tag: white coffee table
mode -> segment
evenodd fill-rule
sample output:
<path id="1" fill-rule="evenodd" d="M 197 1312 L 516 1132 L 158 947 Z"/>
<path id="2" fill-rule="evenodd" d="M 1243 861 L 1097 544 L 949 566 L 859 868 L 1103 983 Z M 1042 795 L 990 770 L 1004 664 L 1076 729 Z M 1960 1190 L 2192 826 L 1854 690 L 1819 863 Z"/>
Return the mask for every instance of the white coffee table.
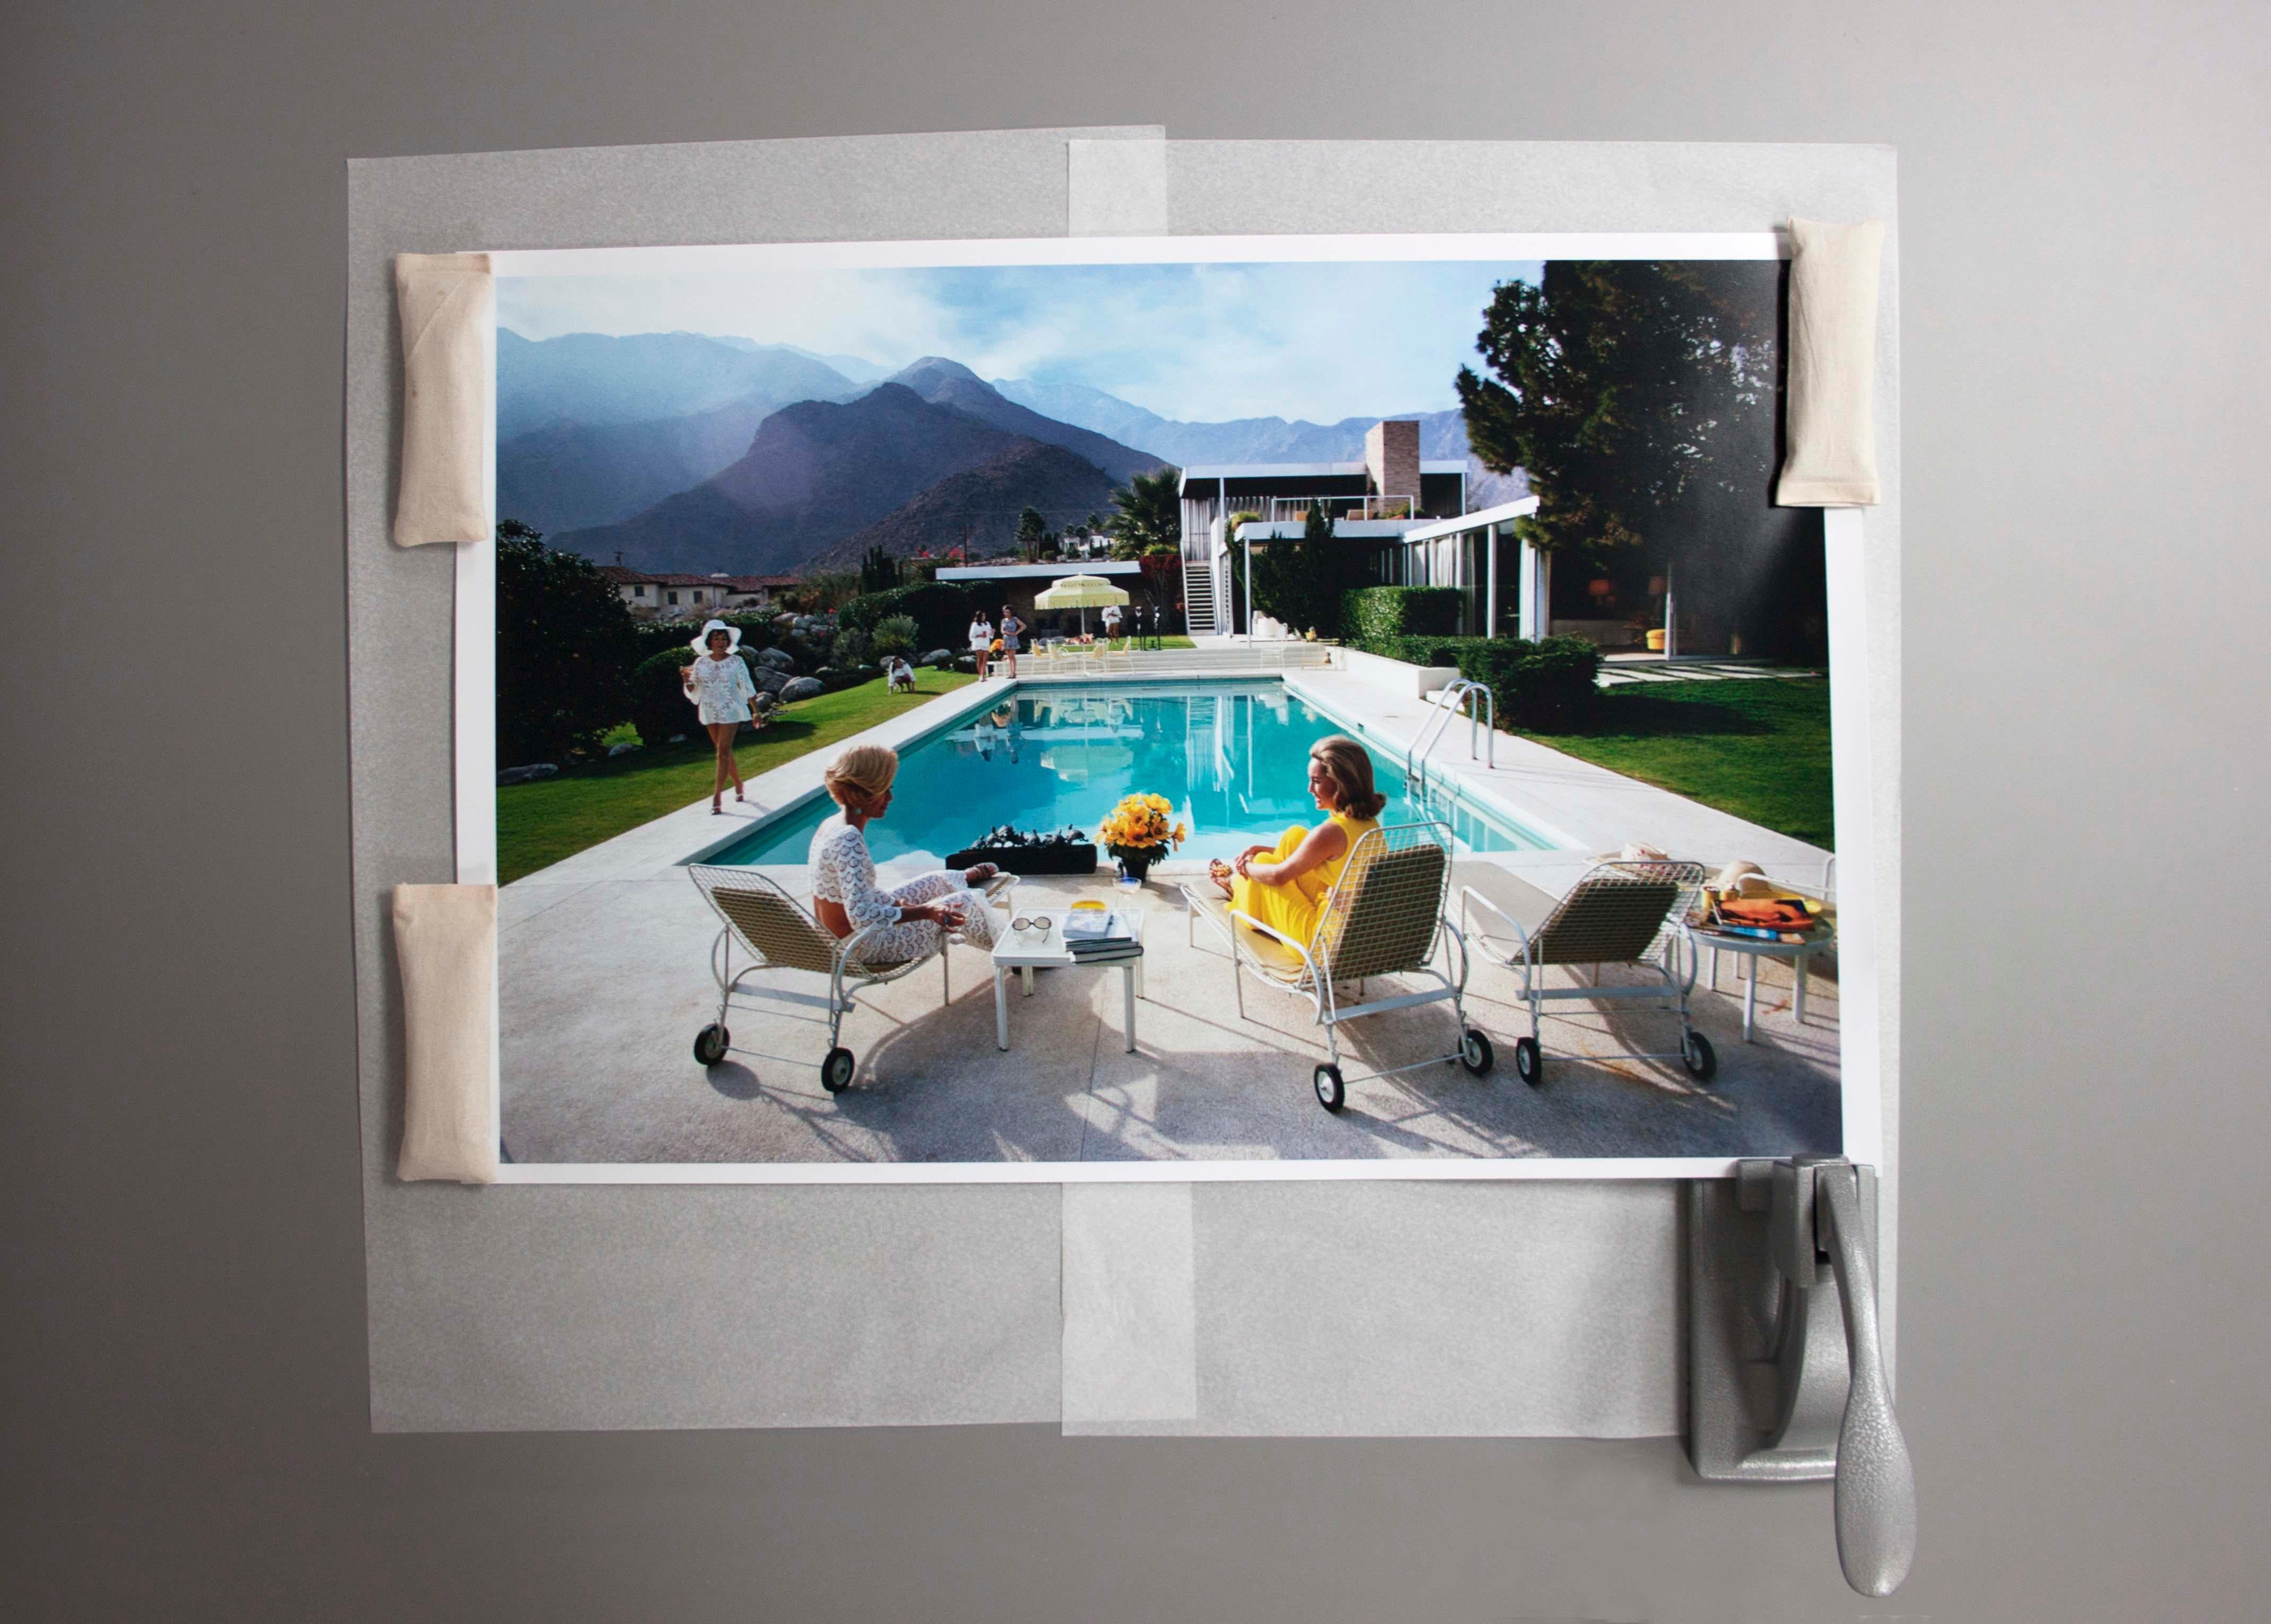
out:
<path id="1" fill-rule="evenodd" d="M 997 1048 L 1006 1052 L 1009 1048 L 1008 979 L 1012 970 L 1021 972 L 1022 996 L 1031 996 L 1034 968 L 1121 970 L 1123 982 L 1125 1052 L 1136 1053 L 1136 1000 L 1143 996 L 1143 954 L 1086 964 L 1077 960 L 1063 943 L 1063 921 L 1068 910 L 1054 908 L 1036 910 L 1019 909 L 1012 916 L 1048 917 L 1051 927 L 1045 936 L 1012 930 L 1006 920 L 1001 926 L 1001 936 L 992 953 L 997 1016 Z M 1144 918 L 1143 914 L 1119 909 L 1139 951 L 1143 942 Z"/>

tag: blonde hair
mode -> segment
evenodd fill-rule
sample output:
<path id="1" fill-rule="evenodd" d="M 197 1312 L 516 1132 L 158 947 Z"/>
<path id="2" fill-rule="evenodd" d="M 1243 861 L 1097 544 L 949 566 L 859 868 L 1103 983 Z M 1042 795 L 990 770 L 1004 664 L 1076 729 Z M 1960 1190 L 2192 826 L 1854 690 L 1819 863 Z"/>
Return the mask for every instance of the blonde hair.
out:
<path id="1" fill-rule="evenodd" d="M 1322 766 L 1335 785 L 1340 812 L 1357 819 L 1369 819 L 1376 817 L 1385 805 L 1387 797 L 1375 790 L 1371 758 L 1360 742 L 1345 735 L 1332 735 L 1319 740 L 1309 750 L 1310 758 Z"/>
<path id="2" fill-rule="evenodd" d="M 859 745 L 842 753 L 826 770 L 823 780 L 830 796 L 840 805 L 848 805 L 851 797 L 871 799 L 887 790 L 894 781 L 899 762 L 897 752 L 882 745 Z"/>

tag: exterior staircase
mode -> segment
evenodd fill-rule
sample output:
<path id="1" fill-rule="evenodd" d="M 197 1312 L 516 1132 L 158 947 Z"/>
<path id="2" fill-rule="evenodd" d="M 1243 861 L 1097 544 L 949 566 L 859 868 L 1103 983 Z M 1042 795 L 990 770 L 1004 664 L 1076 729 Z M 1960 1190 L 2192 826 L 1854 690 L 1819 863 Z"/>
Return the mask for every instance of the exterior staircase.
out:
<path id="1" fill-rule="evenodd" d="M 1222 629 L 1217 623 L 1215 598 L 1214 572 L 1210 567 L 1196 567 L 1187 552 L 1183 559 L 1187 630 L 1192 634 L 1211 634 Z"/>

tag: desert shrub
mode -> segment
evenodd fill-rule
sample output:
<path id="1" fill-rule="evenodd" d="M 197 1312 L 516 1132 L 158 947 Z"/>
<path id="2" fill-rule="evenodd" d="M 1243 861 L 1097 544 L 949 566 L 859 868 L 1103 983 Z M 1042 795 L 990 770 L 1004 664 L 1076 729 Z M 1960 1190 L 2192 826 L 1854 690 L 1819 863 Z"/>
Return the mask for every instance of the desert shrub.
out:
<path id="1" fill-rule="evenodd" d="M 1344 641 L 1369 650 L 1374 641 L 1398 636 L 1456 634 L 1465 594 L 1457 588 L 1443 587 L 1386 586 L 1364 588 L 1345 592 L 1341 598 L 1341 634 Z"/>
<path id="2" fill-rule="evenodd" d="M 920 628 L 914 616 L 896 613 L 875 623 L 869 645 L 875 655 L 911 655 L 916 652 L 916 643 Z M 839 638 L 838 658 L 843 658 Z M 858 635 L 855 630 L 845 635 Z"/>
<path id="3" fill-rule="evenodd" d="M 857 628 L 871 636 L 879 622 L 903 616 L 917 622 L 916 646 L 924 650 L 940 647 L 956 648 L 966 645 L 968 627 L 979 600 L 968 589 L 955 583 L 933 582 L 906 585 L 891 590 L 857 597 L 844 604 L 838 613 L 839 627 Z"/>
<path id="4" fill-rule="evenodd" d="M 858 627 L 839 627 L 829 648 L 829 663 L 840 665 L 859 664 L 866 660 L 871 649 L 871 640 L 868 634 Z"/>

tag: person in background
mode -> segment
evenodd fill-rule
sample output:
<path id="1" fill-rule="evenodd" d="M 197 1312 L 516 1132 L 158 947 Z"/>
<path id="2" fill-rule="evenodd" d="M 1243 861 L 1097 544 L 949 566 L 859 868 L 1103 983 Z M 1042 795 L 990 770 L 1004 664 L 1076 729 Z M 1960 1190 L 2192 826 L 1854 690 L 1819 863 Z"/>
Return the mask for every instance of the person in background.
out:
<path id="1" fill-rule="evenodd" d="M 863 832 L 867 824 L 884 815 L 890 805 L 899 757 L 888 746 L 857 745 L 841 753 L 824 773 L 824 785 L 841 810 L 816 829 L 809 852 L 815 916 L 839 941 L 875 927 L 860 943 L 855 958 L 871 966 L 900 963 L 938 950 L 942 933 L 988 951 L 996 937 L 996 917 L 984 898 L 970 892 L 1000 872 L 994 864 L 981 864 L 964 871 L 931 872 L 887 892 L 877 887 L 875 864 Z"/>
<path id="2" fill-rule="evenodd" d="M 886 664 L 887 688 L 890 692 L 912 693 L 915 690 L 915 676 L 913 669 L 904 656 L 894 655 L 888 657 Z"/>
<path id="3" fill-rule="evenodd" d="M 994 638 L 994 629 L 980 610 L 973 612 L 973 619 L 968 632 L 968 646 L 976 664 L 977 674 L 982 680 L 987 675 L 988 660 Z"/>
<path id="4" fill-rule="evenodd" d="M 1101 620 L 1107 644 L 1119 634 L 1121 620 L 1121 612 L 1117 604 L 1106 604 L 1101 612 Z"/>
<path id="5" fill-rule="evenodd" d="M 1337 734 L 1320 740 L 1309 751 L 1308 790 L 1326 819 L 1314 827 L 1290 825 L 1275 847 L 1250 845 L 1233 864 L 1213 861 L 1209 874 L 1230 898 L 1232 908 L 1307 946 L 1313 939 L 1323 906 L 1358 841 L 1375 828 L 1386 799 L 1374 787 L 1371 760 L 1360 742 Z"/>
<path id="6" fill-rule="evenodd" d="M 1026 629 L 1025 624 L 1016 614 L 1013 606 L 1005 604 L 1000 626 L 1000 638 L 1006 663 L 1006 675 L 1014 679 L 1016 675 L 1016 664 L 1022 635 Z"/>
<path id="7" fill-rule="evenodd" d="M 696 657 L 681 671 L 685 696 L 697 707 L 699 718 L 712 742 L 716 755 L 711 812 L 722 816 L 722 792 L 730 777 L 737 803 L 745 800 L 743 783 L 733 747 L 739 726 L 752 720 L 751 703 L 756 695 L 754 681 L 738 651 L 740 631 L 714 618 L 706 623 L 692 643 Z"/>

